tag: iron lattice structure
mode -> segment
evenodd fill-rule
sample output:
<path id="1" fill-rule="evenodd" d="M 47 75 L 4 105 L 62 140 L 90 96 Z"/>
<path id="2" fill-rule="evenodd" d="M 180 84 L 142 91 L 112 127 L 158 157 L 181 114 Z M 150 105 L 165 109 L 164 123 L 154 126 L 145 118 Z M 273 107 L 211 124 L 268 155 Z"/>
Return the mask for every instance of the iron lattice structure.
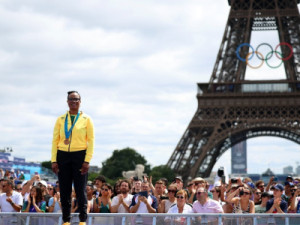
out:
<path id="1" fill-rule="evenodd" d="M 300 0 L 229 0 L 230 11 L 223 38 L 209 83 L 198 83 L 198 108 L 187 129 L 176 147 L 167 164 L 171 168 L 186 181 L 191 178 L 198 176 L 207 177 L 218 159 L 227 149 L 240 142 L 249 138 L 260 136 L 273 136 L 285 138 L 300 144 L 300 18 L 298 6 Z M 292 57 L 283 61 L 286 79 L 280 80 L 246 81 L 245 76 L 247 64 L 238 58 L 236 52 L 241 43 L 250 43 L 252 31 L 267 31 L 277 29 L 280 42 L 286 42 L 292 46 L 292 51 L 286 44 L 279 47 L 284 60 L 293 52 Z M 245 59 L 251 50 L 248 46 L 244 46 L 239 49 L 240 56 Z"/>

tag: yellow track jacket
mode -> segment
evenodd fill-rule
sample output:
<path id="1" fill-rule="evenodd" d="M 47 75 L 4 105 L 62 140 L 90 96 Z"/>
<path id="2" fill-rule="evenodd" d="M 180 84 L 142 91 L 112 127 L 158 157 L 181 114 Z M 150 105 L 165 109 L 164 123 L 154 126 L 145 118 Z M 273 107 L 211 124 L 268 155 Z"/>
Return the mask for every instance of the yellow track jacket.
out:
<path id="1" fill-rule="evenodd" d="M 66 140 L 64 126 L 65 122 L 66 114 L 60 116 L 57 120 L 54 128 L 52 146 L 52 151 L 51 162 L 57 162 L 57 150 L 69 152 L 74 152 L 82 150 L 86 150 L 85 162 L 90 162 L 94 151 L 94 128 L 93 123 L 90 117 L 81 111 L 78 119 L 75 125 L 69 138 L 70 143 L 67 146 L 64 142 L 65 138 Z M 68 130 L 72 126 L 69 112 L 68 111 Z"/>

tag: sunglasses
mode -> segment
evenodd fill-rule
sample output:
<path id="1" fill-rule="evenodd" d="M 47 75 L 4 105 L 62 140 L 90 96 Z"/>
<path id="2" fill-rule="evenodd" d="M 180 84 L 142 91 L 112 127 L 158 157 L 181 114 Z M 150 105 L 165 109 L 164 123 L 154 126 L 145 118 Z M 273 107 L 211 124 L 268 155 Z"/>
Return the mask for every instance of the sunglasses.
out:
<path id="1" fill-rule="evenodd" d="M 168 190 L 169 193 L 176 193 L 178 191 L 174 190 Z"/>
<path id="2" fill-rule="evenodd" d="M 176 196 L 177 199 L 184 199 L 184 197 L 182 196 Z"/>
<path id="3" fill-rule="evenodd" d="M 259 192 L 254 193 L 257 195 L 261 195 L 263 193 Z"/>
<path id="4" fill-rule="evenodd" d="M 22 188 L 17 188 L 19 189 L 15 189 L 18 191 L 22 191 Z"/>
<path id="5" fill-rule="evenodd" d="M 248 192 L 244 192 L 243 195 L 250 195 L 250 193 Z"/>
<path id="6" fill-rule="evenodd" d="M 53 190 L 53 188 L 48 188 L 48 190 Z"/>
<path id="7" fill-rule="evenodd" d="M 101 189 L 103 191 L 108 191 L 110 189 L 103 189 L 105 188 Z"/>
<path id="8" fill-rule="evenodd" d="M 79 102 L 80 100 L 80 98 L 68 98 L 68 101 L 73 102 L 74 101 L 75 102 Z"/>
<path id="9" fill-rule="evenodd" d="M 264 187 L 264 185 L 258 185 L 260 186 L 256 186 L 260 188 Z"/>
<path id="10" fill-rule="evenodd" d="M 197 192 L 198 195 L 202 195 L 200 194 L 205 193 L 207 192 Z"/>
<path id="11" fill-rule="evenodd" d="M 205 182 L 196 182 L 193 184 L 197 185 L 202 184 Z"/>

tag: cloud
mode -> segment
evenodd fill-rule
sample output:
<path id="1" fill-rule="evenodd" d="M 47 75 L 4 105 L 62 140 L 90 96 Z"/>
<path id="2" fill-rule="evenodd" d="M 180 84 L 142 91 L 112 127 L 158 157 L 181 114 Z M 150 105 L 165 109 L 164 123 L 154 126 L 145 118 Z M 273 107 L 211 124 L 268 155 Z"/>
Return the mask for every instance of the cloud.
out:
<path id="1" fill-rule="evenodd" d="M 222 38 L 229 10 L 228 2 L 224 1 L 212 1 L 208 2 L 193 0 L 187 2 L 178 0 L 154 1 L 119 0 L 105 1 L 90 0 L 84 1 L 60 1 L 56 0 L 49 2 L 33 0 L 23 1 L 5 0 L 0 3 L 0 99 L 0 142 L 3 146 L 12 146 L 15 155 L 25 157 L 33 161 L 50 160 L 50 155 L 52 132 L 56 118 L 67 111 L 66 94 L 68 90 L 78 90 L 82 96 L 82 110 L 93 117 L 96 130 L 96 149 L 92 163 L 101 166 L 101 162 L 111 155 L 113 150 L 128 147 L 132 147 L 139 151 L 153 165 L 165 164 L 168 160 L 197 109 L 196 82 L 208 82 L 212 71 Z"/>

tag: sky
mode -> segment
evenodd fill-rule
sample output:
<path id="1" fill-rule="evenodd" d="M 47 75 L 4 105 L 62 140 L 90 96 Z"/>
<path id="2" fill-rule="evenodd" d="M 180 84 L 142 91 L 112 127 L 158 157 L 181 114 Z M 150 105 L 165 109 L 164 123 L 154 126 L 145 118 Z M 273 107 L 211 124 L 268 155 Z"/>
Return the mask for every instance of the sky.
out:
<path id="1" fill-rule="evenodd" d="M 133 148 L 143 155 L 152 166 L 166 164 L 197 109 L 197 82 L 208 82 L 218 53 L 229 11 L 228 1 L 224 0 L 209 1 L 191 0 L 186 1 L 172 0 L 146 0 L 142 1 L 130 0 L 43 1 L 35 0 L 1 0 L 0 5 L 0 138 L 0 147 L 12 147 L 14 156 L 25 157 L 27 161 L 45 161 L 50 160 L 53 127 L 57 117 L 65 113 L 68 109 L 66 101 L 68 91 L 77 90 L 82 96 L 81 110 L 92 117 L 95 127 L 95 150 L 91 165 L 102 166 L 101 162 L 110 157 L 114 149 Z M 295 167 L 297 163 L 295 159 L 299 158 L 299 146 L 289 141 L 280 138 L 261 137 L 248 140 L 248 173 L 262 173 L 269 167 L 276 173 L 281 173 L 284 166 L 291 165 Z M 270 71 L 266 66 L 259 70 L 247 70 L 246 78 L 261 79 L 262 75 L 267 78 L 282 78 L 282 69 Z M 253 44 L 269 41 L 274 47 L 278 43 L 271 34 L 253 34 Z M 226 151 L 216 164 L 214 170 L 220 166 L 225 166 L 230 172 L 230 151 Z M 262 40 L 269 36 L 269 40 Z"/>

